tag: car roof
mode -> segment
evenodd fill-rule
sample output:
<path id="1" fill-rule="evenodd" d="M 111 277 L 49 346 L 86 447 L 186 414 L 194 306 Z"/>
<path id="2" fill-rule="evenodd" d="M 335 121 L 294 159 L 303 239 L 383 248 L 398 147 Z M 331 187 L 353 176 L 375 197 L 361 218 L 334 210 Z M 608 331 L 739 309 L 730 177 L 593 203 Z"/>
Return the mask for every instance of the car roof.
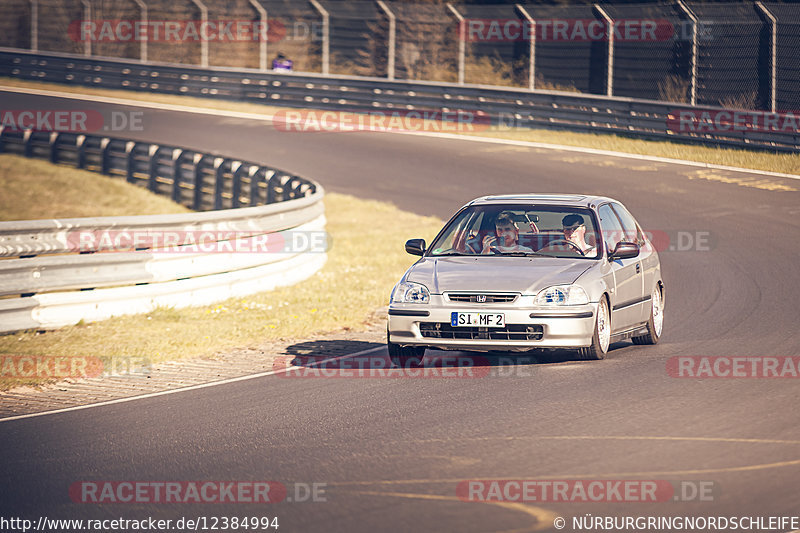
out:
<path id="1" fill-rule="evenodd" d="M 492 195 L 480 197 L 473 200 L 466 205 L 508 204 L 527 203 L 534 203 L 552 205 L 560 205 L 576 207 L 586 207 L 599 204 L 608 201 L 617 201 L 611 198 L 591 195 L 567 194 L 546 194 L 524 193 L 522 194 Z"/>

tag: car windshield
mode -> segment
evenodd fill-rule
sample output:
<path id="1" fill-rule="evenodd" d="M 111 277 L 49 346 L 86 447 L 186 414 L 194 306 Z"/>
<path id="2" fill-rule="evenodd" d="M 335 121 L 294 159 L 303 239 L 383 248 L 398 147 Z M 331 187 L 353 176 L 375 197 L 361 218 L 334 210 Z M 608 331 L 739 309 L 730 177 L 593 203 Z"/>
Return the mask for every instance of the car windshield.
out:
<path id="1" fill-rule="evenodd" d="M 586 258 L 597 259 L 599 252 L 595 218 L 590 209 L 547 205 L 503 204 L 499 205 L 479 205 L 465 208 L 452 219 L 434 240 L 429 248 L 428 256 L 464 255 L 535 256 L 547 256 L 571 258 Z"/>

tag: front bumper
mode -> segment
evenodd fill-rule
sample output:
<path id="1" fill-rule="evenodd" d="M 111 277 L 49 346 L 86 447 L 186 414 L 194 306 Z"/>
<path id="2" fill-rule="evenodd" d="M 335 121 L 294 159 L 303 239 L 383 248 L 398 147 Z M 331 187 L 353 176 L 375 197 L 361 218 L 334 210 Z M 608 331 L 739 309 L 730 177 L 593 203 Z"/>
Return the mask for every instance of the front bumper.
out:
<path id="1" fill-rule="evenodd" d="M 579 306 L 543 308 L 505 306 L 492 304 L 453 304 L 437 305 L 439 298 L 433 298 L 430 304 L 394 304 L 389 305 L 388 329 L 390 342 L 404 346 L 422 346 L 445 350 L 486 351 L 525 351 L 537 348 L 577 348 L 591 345 L 595 322 L 597 302 Z M 449 326 L 452 312 L 477 312 L 504 313 L 508 335 L 496 328 L 462 328 Z"/>

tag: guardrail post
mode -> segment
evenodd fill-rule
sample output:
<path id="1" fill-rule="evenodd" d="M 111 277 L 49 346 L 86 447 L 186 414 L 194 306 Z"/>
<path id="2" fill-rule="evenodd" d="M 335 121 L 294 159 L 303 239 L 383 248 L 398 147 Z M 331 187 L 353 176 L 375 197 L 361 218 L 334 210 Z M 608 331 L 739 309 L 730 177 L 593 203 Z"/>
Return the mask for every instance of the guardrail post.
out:
<path id="1" fill-rule="evenodd" d="M 193 157 L 194 170 L 193 175 L 193 197 L 192 208 L 196 211 L 202 211 L 202 199 L 204 179 L 204 155 L 196 152 Z"/>
<path id="2" fill-rule="evenodd" d="M 147 6 L 143 0 L 134 0 L 138 6 L 140 10 L 140 20 L 143 28 L 147 28 L 148 16 L 148 10 Z M 140 41 L 140 62 L 147 62 L 148 58 L 148 38 L 142 38 Z"/>
<path id="3" fill-rule="evenodd" d="M 104 137 L 101 141 L 100 145 L 101 151 L 101 173 L 105 175 L 109 175 L 110 159 L 109 148 L 110 142 L 110 138 Z"/>
<path id="4" fill-rule="evenodd" d="M 83 21 L 91 21 L 92 16 L 92 12 L 90 0 L 81 0 L 83 7 Z M 92 38 L 86 38 L 84 42 L 84 55 L 88 57 L 92 55 Z"/>
<path id="5" fill-rule="evenodd" d="M 201 37 L 201 66 L 205 68 L 209 67 L 209 46 L 208 39 Z M 208 19 L 208 10 L 204 3 L 200 0 L 191 0 L 199 9 L 201 13 L 201 23 L 202 27 L 207 27 Z"/>
<path id="6" fill-rule="evenodd" d="M 260 24 L 258 33 L 259 35 L 259 70 L 266 71 L 268 63 L 267 64 L 268 29 L 268 19 L 266 9 L 256 0 L 249 0 L 250 5 L 259 13 Z"/>
<path id="7" fill-rule="evenodd" d="M 214 162 L 215 177 L 214 198 L 213 200 L 214 204 L 214 210 L 222 209 L 222 197 L 224 182 L 223 184 L 224 176 L 224 167 L 227 160 L 218 156 Z"/>
<path id="8" fill-rule="evenodd" d="M 259 171 L 262 167 L 255 165 L 250 165 L 248 172 L 249 184 L 248 204 L 251 206 L 259 205 L 258 190 Z"/>
<path id="9" fill-rule="evenodd" d="M 535 21 L 528 11 L 520 4 L 514 4 L 519 13 L 525 18 L 526 22 L 530 27 L 529 56 L 529 74 L 528 85 L 530 90 L 535 90 L 535 68 L 536 46 L 536 28 Z"/>
<path id="10" fill-rule="evenodd" d="M 33 137 L 33 131 L 28 129 L 24 131 L 23 138 L 23 155 L 28 158 L 32 157 L 33 153 L 33 147 L 32 143 Z"/>
<path id="11" fill-rule="evenodd" d="M 58 145 L 60 133 L 58 132 L 51 132 L 49 139 L 49 149 L 50 147 L 49 159 L 51 163 L 56 164 L 58 163 Z"/>
<path id="12" fill-rule="evenodd" d="M 135 151 L 136 143 L 132 141 L 126 143 L 126 181 L 130 183 L 135 183 Z"/>
<path id="13" fill-rule="evenodd" d="M 697 32 L 698 19 L 690 9 L 684 4 L 682 0 L 677 0 L 677 4 L 684 13 L 688 16 L 692 23 L 692 43 L 691 66 L 690 95 L 690 105 L 696 105 L 697 87 L 697 74 L 698 52 L 698 30 Z"/>
<path id="14" fill-rule="evenodd" d="M 265 171 L 264 177 L 265 189 L 265 204 L 269 204 L 274 202 L 274 196 L 273 179 L 276 174 L 276 170 L 270 169 Z"/>
<path id="15" fill-rule="evenodd" d="M 608 45 L 607 66 L 607 77 L 606 92 L 607 96 L 613 96 L 614 57 L 614 52 L 615 38 L 613 26 L 613 20 L 599 4 L 594 4 L 595 9 L 599 12 L 604 19 L 607 25 L 607 41 Z"/>
<path id="16" fill-rule="evenodd" d="M 231 170 L 233 174 L 232 189 L 232 197 L 231 208 L 237 208 L 241 206 L 240 200 L 241 190 L 241 173 L 245 168 L 241 161 L 236 161 L 231 163 Z"/>
<path id="17" fill-rule="evenodd" d="M 327 75 L 330 71 L 330 19 L 328 11 L 316 0 L 309 0 L 310 2 L 321 16 L 323 20 L 323 32 L 322 55 L 322 74 Z"/>
<path id="18" fill-rule="evenodd" d="M 149 177 L 148 180 L 148 190 L 155 193 L 157 192 L 158 158 L 160 147 L 159 145 L 150 145 L 148 152 L 149 157 L 148 168 Z"/>
<path id="19" fill-rule="evenodd" d="M 466 30 L 464 18 L 451 3 L 447 3 L 446 5 L 448 9 L 455 17 L 458 23 L 458 37 L 459 41 L 458 46 L 458 84 L 465 84 L 465 66 L 466 44 Z"/>
<path id="20" fill-rule="evenodd" d="M 183 174 L 182 164 L 183 150 L 179 148 L 175 148 L 172 152 L 172 161 L 173 163 L 172 168 L 173 180 L 171 196 L 172 201 L 176 203 L 180 203 L 181 196 L 181 192 L 180 188 Z"/>
<path id="21" fill-rule="evenodd" d="M 387 68 L 387 79 L 394 80 L 395 76 L 396 35 L 396 17 L 383 0 L 377 0 L 378 5 L 388 17 L 389 23 L 388 49 Z"/>
<path id="22" fill-rule="evenodd" d="M 38 0 L 29 0 L 30 5 L 31 9 L 31 25 L 30 29 L 31 33 L 31 50 L 37 53 L 38 49 Z"/>
<path id="23" fill-rule="evenodd" d="M 79 135 L 76 140 L 76 168 L 80 169 L 84 169 L 86 165 L 86 152 L 85 147 L 86 135 Z"/>
<path id="24" fill-rule="evenodd" d="M 770 110 L 776 113 L 777 77 L 777 19 L 766 6 L 763 5 L 761 1 L 756 1 L 755 4 L 758 8 L 771 22 L 771 49 L 770 60 L 771 64 L 770 81 Z"/>

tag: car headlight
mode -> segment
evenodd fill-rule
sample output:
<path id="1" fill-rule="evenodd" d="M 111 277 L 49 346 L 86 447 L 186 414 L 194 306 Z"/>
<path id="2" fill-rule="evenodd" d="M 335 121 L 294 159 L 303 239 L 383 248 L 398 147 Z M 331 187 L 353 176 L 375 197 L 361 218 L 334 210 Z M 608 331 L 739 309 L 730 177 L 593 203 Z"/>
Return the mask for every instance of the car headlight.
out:
<path id="1" fill-rule="evenodd" d="M 589 304 L 589 299 L 587 293 L 580 285 L 560 285 L 546 288 L 539 292 L 535 301 L 535 305 L 542 306 L 559 306 L 578 305 Z"/>
<path id="2" fill-rule="evenodd" d="M 430 294 L 427 288 L 422 284 L 411 282 L 401 282 L 393 290 L 391 298 L 392 303 L 419 303 L 424 304 L 429 303 L 430 298 Z"/>

